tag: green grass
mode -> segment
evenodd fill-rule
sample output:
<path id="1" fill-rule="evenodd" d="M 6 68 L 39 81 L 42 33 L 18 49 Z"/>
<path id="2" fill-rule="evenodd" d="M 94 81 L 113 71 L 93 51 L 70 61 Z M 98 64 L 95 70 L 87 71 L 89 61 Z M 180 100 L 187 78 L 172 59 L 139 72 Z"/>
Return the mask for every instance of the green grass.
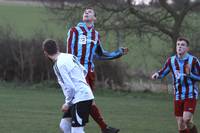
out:
<path id="1" fill-rule="evenodd" d="M 0 5 L 0 25 L 3 26 L 11 26 L 16 33 L 24 38 L 28 38 L 33 37 L 35 33 L 38 33 L 43 32 L 44 35 L 48 36 L 52 35 L 55 36 L 64 37 L 66 31 L 65 30 L 65 24 L 58 21 L 56 18 L 50 11 L 43 7 L 26 6 L 14 5 Z"/>
<path id="2" fill-rule="evenodd" d="M 0 132 L 3 133 L 54 133 L 59 132 L 58 125 L 62 114 L 60 111 L 60 107 L 63 102 L 63 97 L 62 92 L 54 87 L 54 85 L 43 84 L 30 86 L 24 85 L 1 83 L 0 92 Z M 175 119 L 172 112 L 172 97 L 166 94 L 136 93 L 128 93 L 108 91 L 103 90 L 99 90 L 95 93 L 96 95 L 96 102 L 101 109 L 105 119 L 109 125 L 120 128 L 122 133 L 176 133 L 177 129 Z M 99 128 L 90 117 L 90 122 L 86 128 L 86 133 L 99 133 Z M 200 128 L 200 110 L 198 105 L 194 120 Z"/>

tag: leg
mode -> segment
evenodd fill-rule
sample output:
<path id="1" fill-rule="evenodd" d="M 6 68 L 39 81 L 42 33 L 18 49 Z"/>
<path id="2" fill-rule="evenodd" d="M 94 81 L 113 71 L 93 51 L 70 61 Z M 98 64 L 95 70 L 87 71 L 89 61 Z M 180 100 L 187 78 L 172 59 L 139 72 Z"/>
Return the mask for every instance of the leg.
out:
<path id="1" fill-rule="evenodd" d="M 196 104 L 196 99 L 186 99 L 185 101 L 184 108 L 183 119 L 187 126 L 187 127 L 190 131 L 190 133 L 198 133 L 197 129 L 195 125 L 195 123 L 194 125 L 192 118 L 193 120 L 193 113 L 195 112 Z"/>
<path id="2" fill-rule="evenodd" d="M 100 112 L 98 107 L 96 105 L 94 101 L 92 104 L 92 105 L 91 109 L 90 114 L 92 117 L 96 122 L 97 124 L 98 122 L 98 126 L 99 125 L 101 129 L 105 129 L 107 126 Z"/>
<path id="3" fill-rule="evenodd" d="M 84 131 L 84 127 L 72 127 L 71 131 L 73 131 L 70 133 L 86 133 Z"/>
<path id="4" fill-rule="evenodd" d="M 184 105 L 184 101 L 182 100 L 174 100 L 174 114 L 176 117 L 176 119 L 178 127 L 179 133 L 189 133 L 189 129 L 188 131 L 186 124 L 184 122 L 183 117 Z"/>
<path id="5" fill-rule="evenodd" d="M 193 119 L 193 114 L 190 112 L 185 111 L 183 114 L 183 120 L 187 127 L 190 131 L 190 133 L 198 133 L 197 129 L 194 123 L 193 122 L 192 117 Z"/>
<path id="6" fill-rule="evenodd" d="M 89 120 L 89 113 L 91 109 L 92 101 L 93 100 L 89 100 L 87 101 L 82 101 L 73 105 L 72 106 L 71 110 L 72 118 L 72 127 L 71 129 L 72 133 L 85 133 L 84 131 L 84 127 Z"/>
<path id="7" fill-rule="evenodd" d="M 62 133 L 71 133 L 71 118 L 62 118 L 60 122 L 60 128 Z"/>
<path id="8" fill-rule="evenodd" d="M 110 127 L 109 128 L 103 118 L 102 114 L 101 114 L 99 109 L 96 105 L 95 102 L 93 102 L 90 113 L 91 116 L 99 126 L 101 129 L 103 133 L 115 133 L 119 132 L 119 129 L 114 128 Z M 95 89 L 95 73 L 90 71 L 89 71 L 86 77 L 86 80 L 93 92 Z"/>
<path id="9" fill-rule="evenodd" d="M 189 129 L 188 131 L 186 124 L 184 122 L 183 117 L 177 116 L 176 118 L 178 127 L 179 133 L 189 133 Z"/>

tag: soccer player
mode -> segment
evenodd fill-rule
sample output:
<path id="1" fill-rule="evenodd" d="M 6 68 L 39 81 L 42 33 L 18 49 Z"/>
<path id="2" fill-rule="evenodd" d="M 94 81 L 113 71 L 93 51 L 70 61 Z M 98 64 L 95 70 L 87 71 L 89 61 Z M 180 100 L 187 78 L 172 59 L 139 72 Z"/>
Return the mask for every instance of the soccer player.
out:
<path id="1" fill-rule="evenodd" d="M 200 63 L 197 57 L 194 56 L 188 53 L 189 49 L 189 40 L 183 37 L 181 37 L 177 39 L 176 46 L 176 55 L 172 56 L 173 57 L 168 58 L 164 66 L 161 70 L 157 72 L 152 75 L 152 79 L 161 79 L 167 75 L 170 71 L 172 73 L 174 92 L 174 114 L 175 114 L 178 126 L 179 133 L 197 133 L 197 129 L 193 122 L 192 121 L 193 115 L 195 111 L 196 104 L 198 96 L 198 90 L 197 81 L 200 81 Z"/>
<path id="2" fill-rule="evenodd" d="M 43 42 L 43 46 L 44 54 L 50 59 L 54 62 L 54 64 L 53 68 L 56 75 L 59 83 L 62 89 L 63 93 L 65 97 L 65 103 L 63 104 L 61 109 L 64 113 L 64 115 L 60 123 L 60 127 L 63 133 L 84 133 L 84 127 L 85 125 L 88 121 L 89 113 L 91 109 L 92 102 L 94 98 L 93 94 L 90 88 L 85 79 L 86 70 L 85 69 L 79 62 L 75 56 L 71 54 L 61 53 L 60 54 L 58 46 L 54 40 L 48 39 Z"/>
<path id="3" fill-rule="evenodd" d="M 94 70 L 94 66 L 93 59 L 105 60 L 109 60 L 118 58 L 122 56 L 123 55 L 127 54 L 128 50 L 128 49 L 122 47 L 112 52 L 108 52 L 103 49 L 100 39 L 100 35 L 99 34 L 94 28 L 94 23 L 96 20 L 96 15 L 93 9 L 89 8 L 88 8 L 84 11 L 83 16 L 83 22 L 78 23 L 77 27 L 73 27 L 69 30 L 68 34 L 67 43 L 67 53 L 70 53 L 76 56 L 81 64 L 87 69 L 87 74 L 86 79 L 92 90 L 94 90 L 95 75 Z M 94 102 L 93 103 L 90 114 L 100 127 L 102 131 L 102 133 L 115 133 L 119 132 L 119 129 L 114 128 L 107 126 L 107 125 L 103 119 L 98 108 L 97 107 Z"/>

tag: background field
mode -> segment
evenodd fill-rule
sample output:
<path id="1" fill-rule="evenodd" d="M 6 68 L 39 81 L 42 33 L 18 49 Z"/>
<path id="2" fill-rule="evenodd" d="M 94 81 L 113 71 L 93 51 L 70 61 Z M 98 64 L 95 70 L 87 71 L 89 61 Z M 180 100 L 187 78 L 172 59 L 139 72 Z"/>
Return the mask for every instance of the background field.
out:
<path id="1" fill-rule="evenodd" d="M 61 91 L 52 84 L 50 83 L 39 84 L 31 86 L 15 84 L 0 83 L 0 94 L 0 132 L 3 133 L 55 133 L 59 131 L 58 126 L 59 121 L 62 114 L 60 111 L 60 107 L 63 102 L 63 97 Z M 131 93 L 119 92 L 113 93 L 112 91 L 104 90 L 97 90 L 96 95 L 96 101 L 102 111 L 107 122 L 112 125 L 121 129 L 121 133 L 176 133 L 177 129 L 174 117 L 172 111 L 173 111 L 172 104 L 172 97 L 167 94 L 163 94 L 141 93 L 137 92 Z M 99 133 L 99 129 L 90 117 L 90 122 L 86 128 L 86 133 Z M 195 121 L 200 128 L 200 111 L 198 107 L 197 109 L 194 122 Z"/>
<path id="2" fill-rule="evenodd" d="M 45 8 L 43 7 L 32 6 L 14 5 L 8 5 L 0 3 L 0 25 L 6 27 L 11 26 L 16 34 L 20 38 L 28 39 L 30 38 L 34 38 L 37 33 L 41 33 L 45 37 L 50 37 L 58 39 L 63 40 L 63 44 L 65 41 L 67 32 L 71 26 L 74 26 L 78 23 L 71 24 L 67 27 L 66 27 L 69 23 L 70 18 L 65 18 L 65 20 L 60 20 L 58 14 L 57 16 Z M 128 56 L 123 57 L 123 61 L 125 61 L 130 67 L 134 69 L 139 69 L 137 68 L 143 69 L 145 72 L 156 69 L 154 68 L 160 66 L 160 61 L 164 62 L 165 60 L 163 56 L 168 55 L 172 49 L 167 49 L 169 48 L 169 44 L 157 38 L 149 40 L 142 40 L 135 36 L 133 32 L 123 44 L 123 46 L 127 46 L 130 51 Z M 100 32 L 102 43 L 105 50 L 111 51 L 116 49 L 116 40 L 115 33 L 111 32 L 107 33 Z M 81 13 L 80 15 L 80 22 L 81 20 Z"/>
<path id="3" fill-rule="evenodd" d="M 120 59 L 120 64 L 125 62 L 129 69 L 130 69 L 129 74 L 136 73 L 136 77 L 128 78 L 128 83 L 134 82 L 132 88 L 136 86 L 138 90 L 142 90 L 149 93 L 136 92 L 122 92 L 107 90 L 101 90 L 97 89 L 95 93 L 97 103 L 100 107 L 105 118 L 109 125 L 120 128 L 122 133 L 177 133 L 177 128 L 175 119 L 173 113 L 173 97 L 165 93 L 158 93 L 154 94 L 147 91 L 145 87 L 153 86 L 152 81 L 147 81 L 147 79 L 151 73 L 157 70 L 164 62 L 168 56 L 172 54 L 172 49 L 171 42 L 166 42 L 156 38 L 151 38 L 151 40 L 140 39 L 132 32 L 127 38 L 122 46 L 128 46 L 130 51 L 128 55 Z M 60 107 L 63 102 L 63 97 L 62 93 L 54 83 L 50 82 L 46 82 L 39 84 L 34 84 L 8 83 L 0 82 L 0 133 L 54 133 L 59 132 L 58 125 L 62 114 L 60 111 Z M 32 6 L 0 4 L 0 28 L 2 27 L 7 28 L 12 27 L 14 37 L 15 35 L 19 42 L 24 40 L 35 39 L 38 32 L 45 37 L 50 37 L 65 41 L 68 19 L 61 21 L 47 9 L 43 7 Z M 108 33 L 100 32 L 104 48 L 109 51 L 116 49 L 116 38 L 115 33 L 110 32 Z M 86 128 L 86 133 L 100 133 L 99 129 L 91 118 L 89 123 Z M 195 114 L 195 121 L 200 128 L 200 103 L 198 103 L 197 110 Z M 5 57 L 1 55 L 2 60 L 1 64 L 5 63 Z M 198 25 L 198 20 L 190 23 Z M 158 80 L 158 89 L 162 88 Z M 137 73 L 141 75 L 145 77 L 138 77 Z M 0 67 L 3 73 L 4 68 Z M 11 66 L 8 61 L 7 66 Z M 163 88 L 167 89 L 167 85 L 163 87 Z M 144 84 L 144 88 L 140 86 Z M 140 83 L 135 85 L 135 82 Z M 77 24 L 74 22 L 73 26 Z M 116 72 L 112 69 L 114 74 Z M 12 55 L 9 52 L 8 55 Z"/>

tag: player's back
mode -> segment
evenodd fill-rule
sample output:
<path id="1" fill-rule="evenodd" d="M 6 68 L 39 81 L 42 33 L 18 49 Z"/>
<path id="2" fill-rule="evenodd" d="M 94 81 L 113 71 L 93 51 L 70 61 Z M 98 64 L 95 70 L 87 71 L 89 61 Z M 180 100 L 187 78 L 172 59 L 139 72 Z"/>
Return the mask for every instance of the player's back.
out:
<path id="1" fill-rule="evenodd" d="M 85 100 L 92 99 L 94 98 L 90 88 L 85 79 L 86 72 L 85 68 L 81 65 L 75 56 L 71 54 L 62 53 L 58 56 L 56 64 L 59 70 L 60 68 L 65 71 L 59 71 L 66 73 L 69 77 L 70 79 L 67 81 L 71 84 L 73 84 L 75 91 L 76 94 L 73 102 L 76 102 L 81 100 Z"/>

